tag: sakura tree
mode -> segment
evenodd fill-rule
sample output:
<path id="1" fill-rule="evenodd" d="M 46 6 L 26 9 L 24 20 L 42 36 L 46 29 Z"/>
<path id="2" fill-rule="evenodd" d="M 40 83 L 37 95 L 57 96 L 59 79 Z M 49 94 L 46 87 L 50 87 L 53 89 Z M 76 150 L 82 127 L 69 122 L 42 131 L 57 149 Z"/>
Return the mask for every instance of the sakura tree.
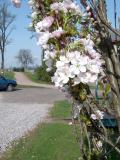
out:
<path id="1" fill-rule="evenodd" d="M 119 82 L 120 73 L 119 69 L 120 63 L 117 58 L 110 34 L 110 30 L 119 36 L 120 34 L 116 32 L 116 30 L 111 27 L 107 20 L 105 1 L 81 0 L 79 3 L 71 0 L 29 0 L 28 2 L 32 11 L 30 29 L 36 33 L 38 38 L 38 44 L 44 49 L 44 61 L 48 67 L 47 69 L 48 73 L 51 69 L 54 73 L 52 80 L 55 84 L 55 86 L 64 92 L 72 104 L 72 111 L 73 123 L 75 127 L 75 131 L 80 148 L 81 154 L 80 160 L 101 160 L 110 158 L 110 153 L 114 150 L 120 154 L 119 142 L 120 126 L 120 80 Z M 12 0 L 16 6 L 20 5 L 20 0 Z M 99 92 L 102 93 L 101 99 L 98 99 L 98 88 L 102 89 Z M 96 86 L 96 92 L 94 95 L 91 85 Z M 108 123 L 106 125 L 105 119 Z"/>

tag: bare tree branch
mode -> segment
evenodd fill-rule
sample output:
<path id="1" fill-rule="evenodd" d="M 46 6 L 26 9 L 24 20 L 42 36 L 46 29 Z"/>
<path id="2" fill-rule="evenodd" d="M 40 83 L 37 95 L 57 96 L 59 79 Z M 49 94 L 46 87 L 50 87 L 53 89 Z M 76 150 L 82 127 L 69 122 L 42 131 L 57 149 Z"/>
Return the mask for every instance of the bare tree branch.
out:
<path id="1" fill-rule="evenodd" d="M 15 16 L 10 13 L 9 10 L 9 4 L 4 0 L 2 1 L 0 1 L 0 49 L 2 61 L 1 64 L 1 69 L 4 70 L 4 58 L 5 50 L 7 45 L 11 43 L 10 42 L 11 40 L 9 39 L 11 32 L 12 34 L 13 28 L 13 26 L 11 29 L 11 26 L 13 23 L 15 19 Z"/>

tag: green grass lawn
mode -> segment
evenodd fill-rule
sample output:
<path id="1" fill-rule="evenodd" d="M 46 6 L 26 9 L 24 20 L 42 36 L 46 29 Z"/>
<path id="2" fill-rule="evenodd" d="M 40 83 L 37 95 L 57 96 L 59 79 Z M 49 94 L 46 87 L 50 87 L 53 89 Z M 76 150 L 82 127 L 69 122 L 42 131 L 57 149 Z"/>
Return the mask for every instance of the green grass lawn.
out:
<path id="1" fill-rule="evenodd" d="M 54 106 L 51 110 L 51 115 L 53 118 L 60 119 L 70 118 L 71 114 L 71 107 L 70 103 L 66 100 L 62 101 L 55 102 Z"/>
<path id="2" fill-rule="evenodd" d="M 8 79 L 14 79 L 14 72 L 12 71 L 5 71 L 4 73 L 4 77 Z"/>
<path id="3" fill-rule="evenodd" d="M 39 127 L 26 138 L 20 140 L 18 144 L 11 150 L 8 151 L 3 158 L 0 159 L 1 160 L 78 160 L 79 154 L 80 156 L 79 149 L 78 144 L 77 144 L 72 131 L 71 127 L 65 124 L 55 123 L 51 124 L 43 124 L 43 125 Z"/>
<path id="4" fill-rule="evenodd" d="M 73 128 L 67 124 L 65 124 L 61 122 L 57 123 L 58 122 L 52 122 L 48 123 L 42 124 L 41 125 L 37 127 L 34 131 L 30 132 L 26 137 L 27 138 L 22 138 L 13 145 L 12 149 L 8 149 L 8 150 L 0 160 L 78 160 L 78 157 L 80 157 L 80 154 L 79 147 L 76 141 L 75 137 L 73 133 Z M 58 101 L 60 102 L 56 102 L 53 108 L 50 113 L 52 117 L 60 119 L 63 118 L 70 116 L 70 104 L 66 101 Z"/>
<path id="5" fill-rule="evenodd" d="M 24 73 L 28 78 L 34 82 L 39 82 L 35 73 L 28 72 L 24 72 Z"/>

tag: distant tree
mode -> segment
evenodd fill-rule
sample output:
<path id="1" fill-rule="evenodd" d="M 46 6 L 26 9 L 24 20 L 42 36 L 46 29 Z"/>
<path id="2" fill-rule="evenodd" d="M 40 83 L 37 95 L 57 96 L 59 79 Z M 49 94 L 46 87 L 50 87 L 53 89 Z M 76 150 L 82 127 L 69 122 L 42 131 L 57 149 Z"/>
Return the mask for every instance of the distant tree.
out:
<path id="1" fill-rule="evenodd" d="M 26 69 L 28 68 L 28 65 L 33 64 L 33 60 L 34 62 L 33 57 L 30 50 L 28 49 L 20 49 L 19 54 L 18 52 L 18 56 L 16 56 L 16 57 L 18 61 L 22 66 L 25 70 Z"/>
<path id="2" fill-rule="evenodd" d="M 4 63 L 5 59 L 4 61 L 5 50 L 7 45 L 10 44 L 11 40 L 12 39 L 9 39 L 11 32 L 12 34 L 13 29 L 14 29 L 12 25 L 15 20 L 15 15 L 12 15 L 9 11 L 9 2 L 8 4 L 6 0 L 0 0 L 0 44 L 1 60 L 1 69 L 4 70 Z"/>

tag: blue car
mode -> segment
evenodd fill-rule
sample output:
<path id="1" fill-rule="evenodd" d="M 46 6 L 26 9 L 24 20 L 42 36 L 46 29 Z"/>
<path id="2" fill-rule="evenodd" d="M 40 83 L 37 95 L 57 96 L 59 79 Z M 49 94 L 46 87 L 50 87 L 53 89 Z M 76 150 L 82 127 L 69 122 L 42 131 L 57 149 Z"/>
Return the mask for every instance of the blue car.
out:
<path id="1" fill-rule="evenodd" d="M 0 90 L 2 90 L 13 91 L 17 85 L 17 82 L 14 80 L 7 79 L 4 77 L 0 75 Z"/>

